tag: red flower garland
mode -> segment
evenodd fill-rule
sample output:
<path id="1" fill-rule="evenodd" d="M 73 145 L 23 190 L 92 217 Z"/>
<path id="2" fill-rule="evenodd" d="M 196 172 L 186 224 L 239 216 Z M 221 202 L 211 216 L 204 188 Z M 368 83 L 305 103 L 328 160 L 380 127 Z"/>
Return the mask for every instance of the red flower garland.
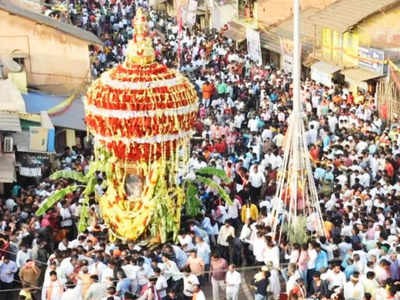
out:
<path id="1" fill-rule="evenodd" d="M 92 133 L 99 137 L 101 142 L 121 160 L 135 161 L 157 159 L 162 156 L 169 157 L 181 139 L 157 143 L 136 143 L 134 139 L 140 138 L 172 135 L 190 131 L 194 126 L 197 115 L 197 111 L 184 114 L 167 115 L 162 113 L 152 117 L 142 117 L 122 118 L 97 115 L 89 110 L 86 117 L 87 126 Z M 182 82 L 170 87 L 163 86 L 140 90 L 124 89 L 118 89 L 102 84 L 101 78 L 94 82 L 87 94 L 86 104 L 104 110 L 143 111 L 149 111 L 180 108 L 195 104 L 197 100 L 196 92 L 187 79 Z M 113 81 L 128 82 L 149 82 L 172 79 L 177 77 L 176 72 L 159 63 L 153 63 L 146 65 L 137 65 L 126 62 L 125 65 L 120 65 L 109 71 L 109 76 Z M 122 141 L 121 138 L 133 139 L 129 142 Z M 101 137 L 107 138 L 107 141 L 101 139 Z"/>

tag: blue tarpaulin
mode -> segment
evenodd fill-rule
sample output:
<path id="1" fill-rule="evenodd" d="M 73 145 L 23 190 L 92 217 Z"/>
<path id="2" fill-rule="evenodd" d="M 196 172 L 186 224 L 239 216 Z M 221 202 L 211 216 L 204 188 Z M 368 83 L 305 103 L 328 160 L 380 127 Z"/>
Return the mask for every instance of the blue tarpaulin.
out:
<path id="1" fill-rule="evenodd" d="M 85 115 L 83 102 L 81 98 L 76 98 L 72 103 L 66 110 L 61 113 L 54 116 L 50 116 L 52 122 L 54 126 L 59 127 L 85 131 L 86 127 L 84 120 Z M 58 96 L 50 95 L 44 93 L 38 92 L 31 92 L 23 95 L 26 105 L 26 111 L 29 113 L 39 113 L 42 111 L 47 111 L 51 108 L 59 104 L 64 101 L 67 97 Z"/>

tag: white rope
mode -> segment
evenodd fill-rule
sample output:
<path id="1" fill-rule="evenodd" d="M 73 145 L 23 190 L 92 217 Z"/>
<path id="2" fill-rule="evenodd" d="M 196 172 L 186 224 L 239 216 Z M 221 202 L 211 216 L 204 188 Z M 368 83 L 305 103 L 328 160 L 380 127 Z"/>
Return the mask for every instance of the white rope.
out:
<path id="1" fill-rule="evenodd" d="M 300 224 L 299 217 L 305 217 L 307 222 L 311 221 L 314 229 L 320 237 L 326 235 L 323 224 L 323 220 L 319 202 L 317 189 L 314 180 L 305 133 L 305 125 L 302 112 L 293 111 L 288 120 L 289 124 L 286 136 L 283 163 L 279 171 L 280 176 L 278 177 L 277 189 L 272 211 L 273 219 L 273 234 L 276 236 L 279 224 L 279 240 L 281 239 L 282 233 L 285 229 L 291 230 Z M 288 200 L 287 206 L 282 202 Z M 279 223 L 279 215 L 282 219 Z"/>
<path id="2" fill-rule="evenodd" d="M 151 136 L 140 138 L 134 138 L 120 137 L 116 138 L 112 137 L 102 136 L 98 134 L 94 134 L 93 133 L 95 142 L 107 142 L 119 141 L 127 145 L 133 144 L 134 143 L 143 144 L 150 143 L 148 144 L 161 143 L 181 139 L 192 135 L 194 133 L 191 131 L 184 131 L 177 134 L 173 134 L 161 135 Z"/>
<path id="3" fill-rule="evenodd" d="M 121 119 L 141 118 L 146 117 L 160 117 L 164 115 L 166 116 L 185 115 L 194 112 L 198 111 L 198 103 L 193 104 L 176 108 L 151 110 L 147 111 L 115 110 L 99 108 L 94 105 L 90 104 L 91 105 L 86 105 L 86 111 L 94 115 L 104 117 L 109 117 Z"/>

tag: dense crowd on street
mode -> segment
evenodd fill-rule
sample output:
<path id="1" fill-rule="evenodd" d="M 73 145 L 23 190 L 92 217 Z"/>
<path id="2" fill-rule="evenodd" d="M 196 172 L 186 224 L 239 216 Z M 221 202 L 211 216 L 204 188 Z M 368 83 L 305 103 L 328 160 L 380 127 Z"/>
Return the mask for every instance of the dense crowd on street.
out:
<path id="1" fill-rule="evenodd" d="M 313 226 L 308 226 L 309 240 L 301 244 L 290 244 L 284 236 L 279 243 L 272 233 L 269 215 L 276 190 L 278 171 L 283 162 L 283 142 L 292 103 L 291 75 L 271 65 L 258 66 L 251 61 L 244 50 L 238 49 L 234 41 L 224 38 L 221 32 L 204 32 L 195 27 L 183 30 L 181 43 L 176 39 L 179 30 L 174 20 L 149 9 L 149 27 L 155 29 L 154 46 L 158 60 L 170 66 L 178 66 L 193 81 L 201 102 L 189 166 L 190 172 L 208 165 L 223 169 L 234 183 L 225 187 L 233 200 L 230 205 L 222 201 L 214 190 L 206 187 L 201 188 L 202 211 L 200 216 L 184 223 L 177 241 L 148 250 L 132 242 L 110 241 L 95 202 L 90 207 L 90 225 L 86 233 L 78 233 L 76 228 L 81 206 L 81 190 L 70 194 L 42 217 L 36 217 L 34 213 L 42 201 L 58 189 L 67 185 L 69 181 L 44 179 L 40 184 L 31 186 L 16 184 L 0 202 L 0 298 L 5 299 L 19 293 L 19 299 L 64 300 L 134 299 L 149 300 L 189 299 L 206 300 L 204 289 L 210 283 L 213 300 L 225 299 L 234 300 L 241 298 L 241 286 L 249 284 L 256 300 L 285 298 L 289 299 L 382 300 L 399 299 L 400 283 L 399 205 L 400 185 L 400 124 L 394 122 L 388 125 L 379 118 L 373 94 L 366 91 L 349 91 L 346 87 L 334 86 L 327 87 L 308 79 L 302 82 L 301 97 L 307 120 L 306 140 L 309 148 L 327 236 L 315 238 Z M 105 41 L 102 49 L 92 49 L 93 77 L 115 64 L 123 61 L 127 42 L 132 34 L 131 20 L 135 13 L 135 3 L 130 0 L 70 0 L 69 10 L 72 23 L 96 34 Z M 87 172 L 91 154 L 90 150 L 75 147 L 60 154 L 55 168 Z M 253 267 L 251 278 L 246 278 L 242 267 Z M 99 176 L 96 193 L 101 194 L 104 188 Z"/>

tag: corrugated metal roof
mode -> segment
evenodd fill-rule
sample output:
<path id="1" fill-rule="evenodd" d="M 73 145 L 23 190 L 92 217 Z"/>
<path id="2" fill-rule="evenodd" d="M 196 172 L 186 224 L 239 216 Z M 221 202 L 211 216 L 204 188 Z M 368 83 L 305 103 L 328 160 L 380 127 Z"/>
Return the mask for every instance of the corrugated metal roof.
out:
<path id="1" fill-rule="evenodd" d="M 11 13 L 34 21 L 41 24 L 44 24 L 58 30 L 73 36 L 81 40 L 89 41 L 94 44 L 103 45 L 102 41 L 94 34 L 88 31 L 83 30 L 73 25 L 65 23 L 60 22 L 52 18 L 34 12 L 13 4 L 6 0 L 0 0 L 0 8 Z"/>
<path id="2" fill-rule="evenodd" d="M 366 81 L 375 78 L 380 77 L 382 76 L 378 74 L 361 68 L 356 68 L 346 69 L 341 71 L 342 74 L 346 76 L 344 77 L 351 79 L 352 81 L 359 82 Z"/>
<path id="3" fill-rule="evenodd" d="M 6 154 L 8 155 L 1 155 L 0 158 L 0 182 L 5 183 L 11 183 L 16 181 L 15 164 L 15 156 Z"/>
<path id="4" fill-rule="evenodd" d="M 18 113 L 16 112 L 2 111 L 0 111 L 0 131 L 2 131 L 21 132 L 21 127 Z"/>
<path id="5" fill-rule="evenodd" d="M 319 12 L 310 18 L 313 23 L 323 27 L 330 28 L 342 33 L 351 29 L 365 19 L 394 5 L 400 5 L 400 0 L 339 0 Z"/>
<path id="6" fill-rule="evenodd" d="M 293 17 L 290 18 L 276 26 L 261 32 L 261 45 L 266 48 L 274 52 L 279 53 L 281 52 L 280 42 L 280 38 L 293 39 Z M 300 19 L 302 46 L 304 52 L 310 52 L 312 49 L 312 43 L 314 35 L 314 25 L 310 22 L 309 18 L 320 10 L 316 8 L 309 8 L 302 11 Z"/>
<path id="7" fill-rule="evenodd" d="M 229 22 L 228 24 L 229 28 L 223 34 L 225 37 L 239 42 L 245 40 L 246 38 L 246 28 L 242 25 L 235 22 Z"/>
<path id="8" fill-rule="evenodd" d="M 340 70 L 341 68 L 337 66 L 329 64 L 325 62 L 321 61 L 317 62 L 312 65 L 311 64 L 311 69 L 315 69 L 314 68 L 323 73 L 330 74 L 332 74 Z"/>

